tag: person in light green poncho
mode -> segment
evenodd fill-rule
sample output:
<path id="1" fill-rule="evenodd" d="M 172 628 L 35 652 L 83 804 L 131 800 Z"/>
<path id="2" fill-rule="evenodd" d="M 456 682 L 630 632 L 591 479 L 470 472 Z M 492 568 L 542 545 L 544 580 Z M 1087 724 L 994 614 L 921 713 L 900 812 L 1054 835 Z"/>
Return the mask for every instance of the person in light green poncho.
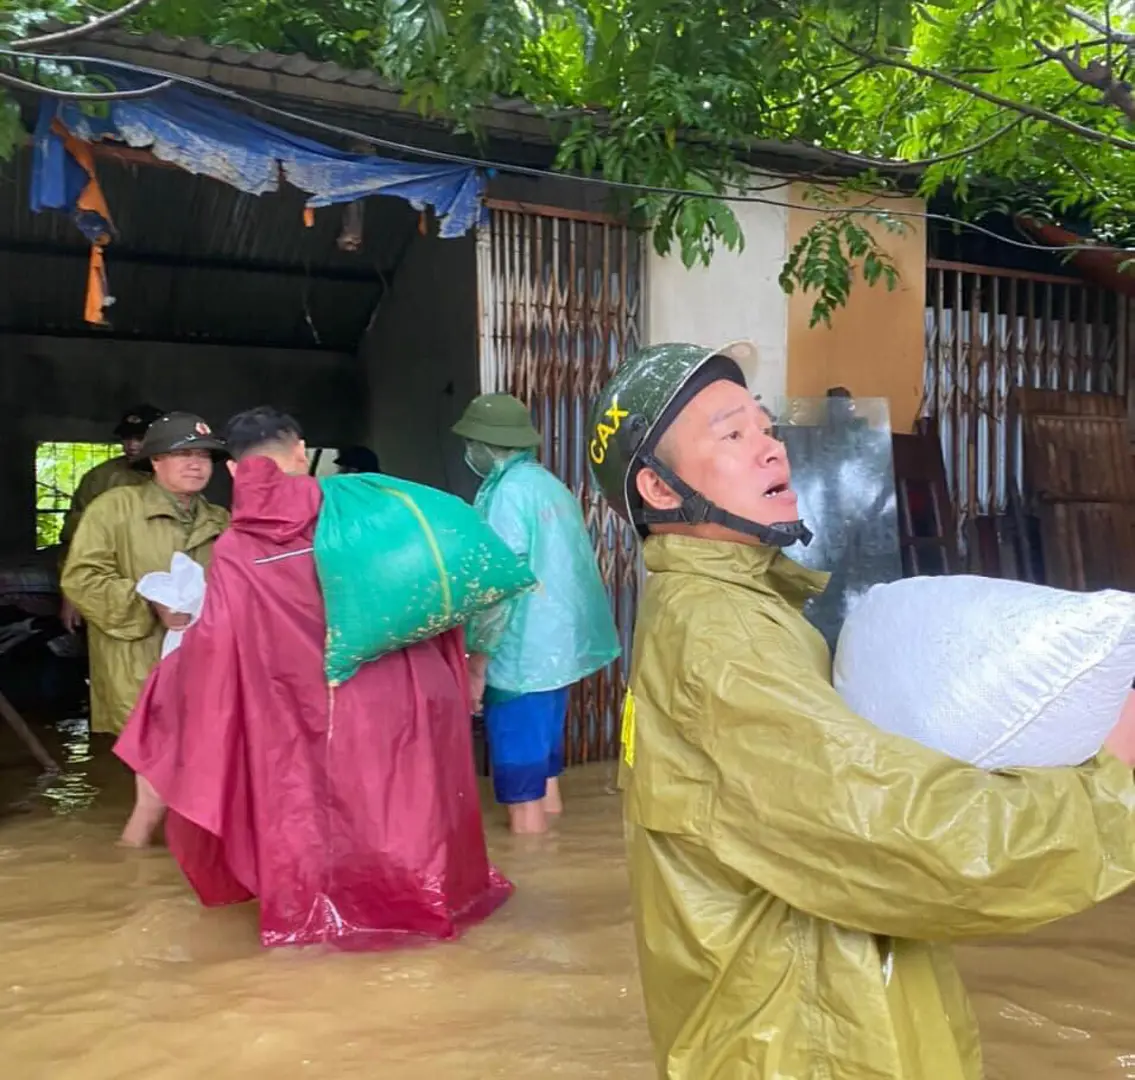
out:
<path id="1" fill-rule="evenodd" d="M 540 586 L 483 614 L 469 627 L 470 667 L 475 705 L 483 704 L 496 799 L 508 807 L 513 832 L 545 832 L 548 814 L 562 811 L 558 780 L 563 768 L 564 727 L 571 686 L 617 660 L 620 648 L 609 599 L 597 567 L 595 553 L 578 501 L 571 491 L 536 460 L 535 449 L 542 441 L 524 405 L 513 396 L 493 394 L 475 398 L 453 431 L 466 440 L 466 463 L 483 480 L 474 503 L 508 547 L 527 561 Z"/>

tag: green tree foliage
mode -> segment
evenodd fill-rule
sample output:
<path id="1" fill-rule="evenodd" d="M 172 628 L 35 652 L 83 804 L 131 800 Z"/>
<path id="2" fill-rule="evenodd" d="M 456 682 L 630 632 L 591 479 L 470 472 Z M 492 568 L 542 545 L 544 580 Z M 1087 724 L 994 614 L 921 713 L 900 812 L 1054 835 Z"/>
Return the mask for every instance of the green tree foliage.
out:
<path id="1" fill-rule="evenodd" d="M 8 50 L 65 49 L 72 43 L 81 42 L 83 34 L 92 28 L 117 22 L 144 7 L 151 0 L 127 0 L 119 7 L 108 12 L 96 10 L 82 0 L 40 0 L 32 4 L 24 0 L 0 0 L 0 46 Z M 106 77 L 82 73 L 72 65 L 34 58 L 23 61 L 11 55 L 0 55 L 0 162 L 6 160 L 24 137 L 18 109 L 9 92 L 12 88 L 30 93 L 43 86 L 60 93 L 81 96 L 87 108 L 99 109 L 99 100 L 113 95 L 114 86 Z M 66 31 L 44 35 L 39 29 L 48 22 L 58 22 L 70 27 Z"/>
<path id="2" fill-rule="evenodd" d="M 46 442 L 37 445 L 35 466 L 36 486 L 37 548 L 42 549 L 59 543 L 64 517 L 80 481 L 89 470 L 121 453 L 121 447 L 117 444 L 73 443 Z"/>
<path id="3" fill-rule="evenodd" d="M 300 52 L 357 67 L 373 67 L 400 84 L 425 113 L 448 115 L 460 129 L 477 132 L 477 109 L 498 96 L 521 97 L 545 111 L 558 143 L 558 168 L 652 189 L 627 196 L 634 209 L 651 222 L 658 251 L 677 249 L 687 264 L 708 260 L 718 247 L 738 248 L 745 239 L 724 193 L 760 198 L 768 179 L 754 178 L 744 161 L 764 141 L 795 143 L 812 151 L 799 179 L 850 184 L 871 196 L 865 208 L 835 203 L 792 254 L 781 281 L 813 295 L 815 320 L 828 319 L 857 276 L 893 285 L 894 268 L 877 240 L 884 230 L 904 227 L 887 209 L 887 195 L 902 184 L 929 196 L 946 186 L 968 217 L 996 210 L 1042 218 L 1071 213 L 1089 224 L 1096 239 L 1125 245 L 1131 232 L 1135 103 L 1127 83 L 1135 32 L 1129 6 L 1111 8 L 1096 0 L 1078 9 L 1053 0 L 720 0 L 706 5 L 675 0 L 152 0 L 131 16 L 130 25 L 203 36 L 216 42 Z M 0 37 L 30 22 L 24 0 L 0 0 Z M 88 19 L 92 10 L 65 0 L 42 0 L 53 11 Z"/>

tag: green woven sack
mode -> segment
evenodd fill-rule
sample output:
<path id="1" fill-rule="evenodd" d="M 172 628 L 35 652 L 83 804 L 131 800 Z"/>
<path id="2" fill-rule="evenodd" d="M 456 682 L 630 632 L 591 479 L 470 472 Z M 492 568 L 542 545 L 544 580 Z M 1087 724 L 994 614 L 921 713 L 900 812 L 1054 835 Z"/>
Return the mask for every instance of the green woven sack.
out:
<path id="1" fill-rule="evenodd" d="M 525 562 L 513 553 L 474 508 L 458 497 L 427 486 L 379 474 L 351 474 L 321 479 L 323 499 L 314 540 L 314 556 L 325 605 L 328 631 L 325 654 L 325 672 L 332 686 L 348 680 L 362 664 L 465 623 L 471 616 L 535 585 L 536 581 Z"/>

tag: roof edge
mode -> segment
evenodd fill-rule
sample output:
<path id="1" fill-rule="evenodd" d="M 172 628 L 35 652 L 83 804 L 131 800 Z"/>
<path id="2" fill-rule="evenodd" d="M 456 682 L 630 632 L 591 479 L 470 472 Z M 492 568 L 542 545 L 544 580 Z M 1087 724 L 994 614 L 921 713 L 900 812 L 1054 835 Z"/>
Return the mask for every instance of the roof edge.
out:
<path id="1" fill-rule="evenodd" d="M 257 94 L 343 109 L 355 114 L 381 114 L 452 134 L 453 122 L 444 116 L 426 116 L 406 99 L 402 88 L 370 70 L 345 68 L 334 62 L 313 60 L 302 53 L 282 53 L 212 45 L 198 37 L 175 37 L 156 30 L 142 35 L 111 27 L 47 51 L 69 51 L 103 59 L 127 62 L 205 81 L 240 93 Z M 753 138 L 734 146 L 739 160 L 755 168 L 833 182 L 863 173 L 874 167 L 870 160 L 808 144 Z M 500 138 L 550 147 L 557 145 L 553 124 L 582 115 L 579 110 L 547 112 L 520 99 L 497 98 L 474 113 L 475 121 L 486 133 Z M 921 174 L 919 168 L 878 162 L 892 178 L 909 181 Z M 53 19 L 38 27 L 45 33 L 56 32 L 67 25 Z M 683 137 L 696 141 L 697 133 L 686 133 Z"/>

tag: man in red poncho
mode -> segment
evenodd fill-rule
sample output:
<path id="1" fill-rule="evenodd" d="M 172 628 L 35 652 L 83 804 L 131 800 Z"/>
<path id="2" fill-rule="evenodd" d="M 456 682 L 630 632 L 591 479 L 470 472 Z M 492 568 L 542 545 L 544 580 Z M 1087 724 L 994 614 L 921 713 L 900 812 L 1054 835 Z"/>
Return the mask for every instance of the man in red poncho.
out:
<path id="1" fill-rule="evenodd" d="M 180 644 L 156 669 L 115 748 L 118 756 L 151 785 L 167 808 L 166 837 L 171 851 L 203 903 L 211 906 L 258 898 L 264 945 L 325 943 L 352 949 L 383 948 L 417 937 L 447 939 L 487 916 L 507 898 L 513 887 L 488 863 L 473 759 L 464 645 L 461 631 L 449 632 L 367 664 L 352 678 L 332 691 L 323 674 L 325 614 L 311 548 L 322 497 L 317 480 L 308 476 L 304 441 L 296 421 L 266 406 L 232 418 L 226 436 L 234 476 L 232 526 L 216 543 L 202 615 Z M 155 813 L 145 825 L 155 833 L 161 818 Z"/>

